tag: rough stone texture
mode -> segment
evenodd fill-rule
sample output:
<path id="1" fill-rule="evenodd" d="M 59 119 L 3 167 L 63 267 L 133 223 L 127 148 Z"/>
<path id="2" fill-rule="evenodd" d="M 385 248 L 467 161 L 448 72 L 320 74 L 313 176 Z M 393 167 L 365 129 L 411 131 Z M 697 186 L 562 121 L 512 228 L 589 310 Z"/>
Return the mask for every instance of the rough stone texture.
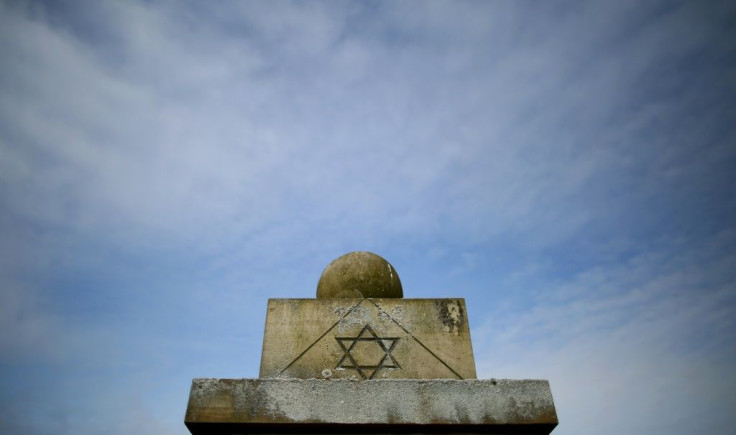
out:
<path id="1" fill-rule="evenodd" d="M 549 434 L 558 422 L 548 382 L 543 380 L 477 380 L 465 302 L 461 299 L 404 299 L 398 274 L 386 260 L 369 252 L 354 252 L 338 258 L 325 269 L 318 284 L 317 299 L 270 299 L 268 305 L 259 379 L 193 379 L 185 423 L 192 434 L 353 434 L 357 433 L 382 434 Z"/>
<path id="2" fill-rule="evenodd" d="M 403 291 L 398 274 L 388 261 L 377 255 L 369 252 L 351 252 L 336 259 L 327 266 L 320 277 L 317 288 L 317 298 L 403 298 Z"/>
<path id="3" fill-rule="evenodd" d="M 271 299 L 268 304 L 260 373 L 260 378 L 340 379 L 475 379 L 476 373 L 464 299 L 343 299 Z"/>
<path id="4" fill-rule="evenodd" d="M 192 433 L 211 433 L 219 427 L 225 433 L 302 433 L 319 428 L 322 433 L 354 432 L 419 433 L 441 431 L 445 433 L 548 433 L 557 425 L 557 417 L 548 381 L 540 380 L 377 380 L 355 382 L 346 380 L 291 379 L 193 379 L 185 423 Z"/>

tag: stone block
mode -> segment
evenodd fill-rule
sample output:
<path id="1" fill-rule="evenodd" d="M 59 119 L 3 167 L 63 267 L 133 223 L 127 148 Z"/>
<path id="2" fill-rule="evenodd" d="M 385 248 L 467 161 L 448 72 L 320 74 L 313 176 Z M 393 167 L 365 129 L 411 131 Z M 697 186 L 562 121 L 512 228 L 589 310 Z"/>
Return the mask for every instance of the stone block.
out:
<path id="1" fill-rule="evenodd" d="M 549 434 L 557 424 L 557 416 L 548 382 L 543 380 L 369 380 L 365 381 L 302 379 L 193 379 L 185 422 L 192 434 L 231 433 L 416 433 L 459 433 L 467 434 L 482 433 Z"/>
<path id="2" fill-rule="evenodd" d="M 260 378 L 341 379 L 365 380 L 372 379 L 476 379 L 476 372 L 464 299 L 363 299 L 337 298 L 333 299 L 270 299 L 268 305 L 260 371 Z"/>

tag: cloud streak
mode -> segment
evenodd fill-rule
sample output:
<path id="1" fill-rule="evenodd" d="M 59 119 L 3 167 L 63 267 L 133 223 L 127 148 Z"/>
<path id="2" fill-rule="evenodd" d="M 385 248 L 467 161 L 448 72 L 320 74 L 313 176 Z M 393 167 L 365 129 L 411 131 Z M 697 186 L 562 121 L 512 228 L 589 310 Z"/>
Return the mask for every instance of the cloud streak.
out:
<path id="1" fill-rule="evenodd" d="M 191 376 L 254 376 L 267 297 L 312 297 L 319 271 L 332 259 L 349 250 L 373 250 L 389 259 L 400 273 L 409 297 L 467 297 L 480 371 L 488 376 L 550 377 L 562 420 L 559 432 L 687 433 L 689 422 L 708 422 L 715 433 L 733 423 L 712 401 L 731 406 L 733 324 L 735 199 L 733 192 L 735 149 L 732 21 L 736 11 L 728 2 L 641 2 L 387 3 L 276 2 L 210 5 L 164 1 L 87 4 L 73 1 L 48 3 L 5 2 L 0 8 L 0 239 L 2 385 L 0 429 L 12 431 L 183 433 L 179 416 Z M 47 398 L 39 393 L 13 404 L 20 382 L 51 372 Z M 108 400 L 138 416 L 146 427 L 129 428 L 111 410 L 91 402 Z M 64 420 L 66 415 L 95 415 L 87 430 Z M 35 422 L 22 421 L 36 406 L 48 410 Z M 75 382 L 89 399 L 67 400 Z M 699 381 L 681 387 L 686 375 Z M 675 409 L 682 420 L 666 418 Z"/>

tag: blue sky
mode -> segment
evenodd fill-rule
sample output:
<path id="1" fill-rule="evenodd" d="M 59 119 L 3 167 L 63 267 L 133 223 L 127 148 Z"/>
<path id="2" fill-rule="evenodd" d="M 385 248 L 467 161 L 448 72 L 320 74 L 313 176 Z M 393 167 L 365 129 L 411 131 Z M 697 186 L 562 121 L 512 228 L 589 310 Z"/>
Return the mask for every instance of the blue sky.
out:
<path id="1" fill-rule="evenodd" d="M 332 259 L 352 250 L 370 250 L 388 259 L 400 273 L 406 298 L 465 297 L 480 378 L 549 378 L 560 418 L 555 434 L 656 434 L 729 433 L 736 422 L 736 67 L 736 6 L 729 2 L 728 1 L 350 2 L 0 1 L 0 433 L 180 434 L 192 377 L 257 377 L 267 298 L 313 298 L 320 272 Z"/>

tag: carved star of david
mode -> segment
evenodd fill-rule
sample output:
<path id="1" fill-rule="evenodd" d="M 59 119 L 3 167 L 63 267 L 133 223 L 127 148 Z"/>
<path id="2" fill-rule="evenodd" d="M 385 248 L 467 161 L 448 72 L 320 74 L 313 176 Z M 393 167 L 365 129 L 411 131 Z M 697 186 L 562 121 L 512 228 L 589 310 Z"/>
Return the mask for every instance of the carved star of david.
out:
<path id="1" fill-rule="evenodd" d="M 344 354 L 336 366 L 337 369 L 355 369 L 363 379 L 372 379 L 380 369 L 387 368 L 401 368 L 397 361 L 391 354 L 399 339 L 398 337 L 378 337 L 370 326 L 366 325 L 356 337 L 334 337 L 344 352 Z M 353 353 L 357 344 L 365 342 L 379 346 L 384 354 L 377 365 L 367 364 L 361 364 Z"/>

